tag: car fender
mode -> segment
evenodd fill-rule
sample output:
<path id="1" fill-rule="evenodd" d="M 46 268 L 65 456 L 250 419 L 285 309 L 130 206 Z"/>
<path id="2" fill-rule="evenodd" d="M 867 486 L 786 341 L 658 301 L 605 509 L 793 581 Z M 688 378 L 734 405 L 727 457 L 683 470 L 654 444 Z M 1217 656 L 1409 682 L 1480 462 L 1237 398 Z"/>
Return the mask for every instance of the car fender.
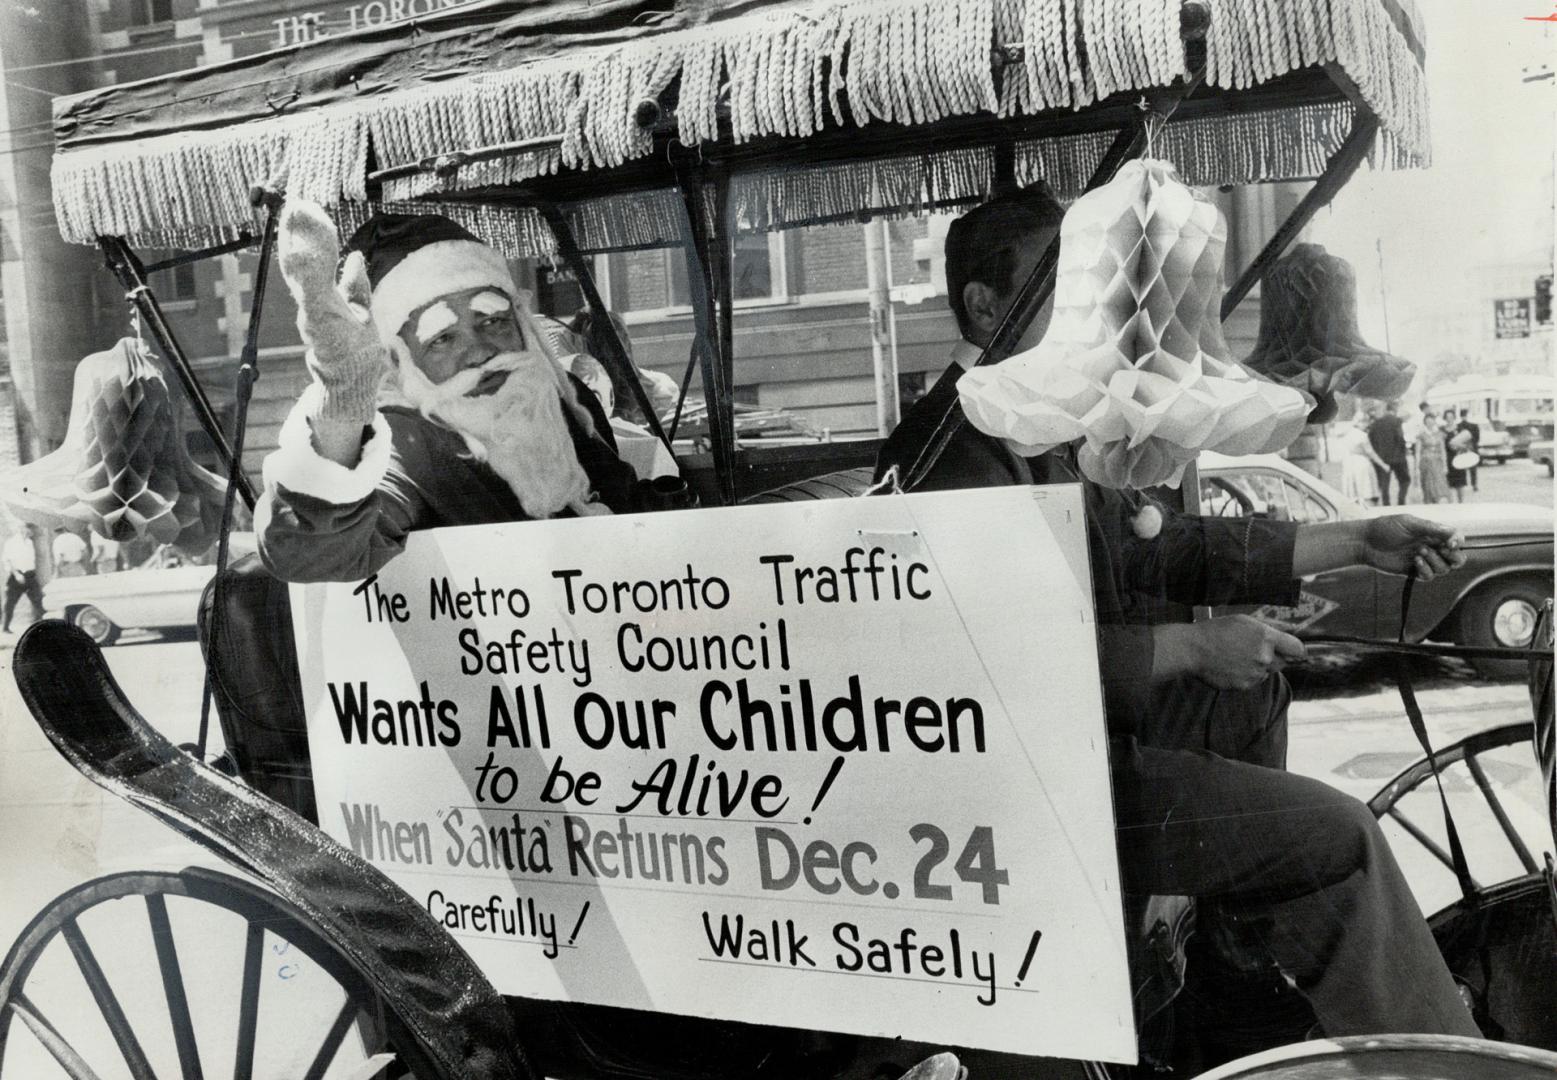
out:
<path id="1" fill-rule="evenodd" d="M 1456 616 L 1465 599 L 1474 592 L 1493 582 L 1511 578 L 1543 578 L 1550 588 L 1553 581 L 1553 567 L 1549 560 L 1543 563 L 1532 561 L 1482 569 L 1478 574 L 1459 585 L 1455 596 L 1446 613 L 1437 625 L 1441 625 Z M 1436 626 L 1428 629 L 1429 634 Z"/>

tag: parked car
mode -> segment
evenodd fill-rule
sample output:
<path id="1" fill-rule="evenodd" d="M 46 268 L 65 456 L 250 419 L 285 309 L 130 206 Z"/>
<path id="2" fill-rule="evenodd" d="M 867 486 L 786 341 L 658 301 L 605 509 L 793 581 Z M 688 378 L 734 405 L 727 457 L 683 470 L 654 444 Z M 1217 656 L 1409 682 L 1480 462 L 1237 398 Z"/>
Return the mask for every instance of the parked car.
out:
<path id="1" fill-rule="evenodd" d="M 1467 565 L 1459 571 L 1415 586 L 1405 638 L 1414 641 L 1426 638 L 1465 645 L 1521 647 L 1529 645 L 1539 609 L 1553 593 L 1553 510 L 1516 504 L 1472 503 L 1407 506 L 1406 511 L 1456 527 L 1466 536 Z M 1252 516 L 1307 523 L 1362 519 L 1402 509 L 1365 507 L 1280 457 L 1269 455 L 1232 458 L 1206 452 L 1200 456 L 1200 513 L 1215 516 Z M 1255 612 L 1284 624 L 1300 637 L 1332 634 L 1394 639 L 1398 634 L 1404 579 L 1360 566 L 1304 578 L 1300 604 L 1294 608 L 1264 607 Z M 1478 661 L 1475 665 L 1487 675 L 1523 675 L 1523 664 L 1516 661 Z M 1511 546 L 1477 547 L 1500 542 Z"/>
<path id="2" fill-rule="evenodd" d="M 185 563 L 168 549 L 162 549 L 148 562 L 137 568 L 113 572 L 52 579 L 44 588 L 45 616 L 68 620 L 103 647 L 115 643 L 125 630 L 145 629 L 163 632 L 194 630 L 200 596 L 214 572 L 214 566 Z M 232 557 L 254 549 L 252 532 L 232 536 Z"/>
<path id="3" fill-rule="evenodd" d="M 1549 476 L 1553 476 L 1554 472 L 1553 461 L 1553 440 L 1547 439 L 1530 442 L 1529 455 L 1532 462 L 1544 466 Z"/>

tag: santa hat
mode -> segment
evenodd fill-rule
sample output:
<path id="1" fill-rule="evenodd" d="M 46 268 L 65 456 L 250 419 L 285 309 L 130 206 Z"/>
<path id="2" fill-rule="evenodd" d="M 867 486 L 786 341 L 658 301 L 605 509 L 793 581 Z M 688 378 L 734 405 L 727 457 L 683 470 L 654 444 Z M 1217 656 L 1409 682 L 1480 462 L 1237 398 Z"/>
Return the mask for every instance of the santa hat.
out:
<path id="1" fill-rule="evenodd" d="M 377 214 L 355 231 L 346 244 L 346 252 L 361 252 L 372 289 L 371 315 L 382 339 L 394 340 L 414 311 L 447 295 L 485 286 L 493 288 L 522 303 L 526 296 L 516 285 L 504 257 L 453 220 L 439 215 Z"/>

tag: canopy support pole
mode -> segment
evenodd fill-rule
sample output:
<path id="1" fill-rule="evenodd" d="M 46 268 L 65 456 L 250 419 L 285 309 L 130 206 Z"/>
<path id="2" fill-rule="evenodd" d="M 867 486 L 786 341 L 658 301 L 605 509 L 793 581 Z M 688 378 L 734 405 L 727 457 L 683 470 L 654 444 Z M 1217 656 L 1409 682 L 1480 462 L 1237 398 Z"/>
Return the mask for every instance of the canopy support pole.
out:
<path id="1" fill-rule="evenodd" d="M 595 321 L 597 341 L 603 345 L 608 355 L 596 358 L 604 362 L 615 379 L 629 390 L 636 406 L 643 414 L 650 431 L 670 450 L 670 444 L 612 321 L 608 310 L 597 288 L 587 260 L 581 252 L 570 224 L 555 203 L 537 202 L 537 207 L 547 222 L 557 242 L 559 253 L 576 278 Z"/>
<path id="2" fill-rule="evenodd" d="M 256 496 L 252 484 L 236 463 L 234 452 L 208 399 L 148 284 L 144 266 L 122 237 L 104 237 L 99 240 L 109 269 L 113 272 L 168 361 L 183 388 L 198 421 L 215 448 L 223 468 L 235 476 L 237 492 L 251 512 L 255 508 Z"/>
<path id="3" fill-rule="evenodd" d="M 1372 148 L 1381 124 L 1378 117 L 1368 109 L 1358 107 L 1351 131 L 1327 163 L 1324 171 L 1260 252 L 1225 293 L 1221 308 L 1221 319 L 1225 322 L 1254 286 L 1283 254 L 1297 235 L 1324 206 L 1328 205 L 1350 179 Z"/>
<path id="4" fill-rule="evenodd" d="M 734 425 L 734 358 L 733 329 L 734 247 L 735 229 L 729 206 L 729 172 L 727 167 L 715 167 L 712 179 L 713 205 L 711 210 L 709 243 L 711 250 L 710 273 L 719 334 L 717 358 L 720 368 L 721 388 L 725 397 L 721 402 L 721 416 L 732 451 L 737 446 Z"/>
<path id="5" fill-rule="evenodd" d="M 695 324 L 693 348 L 701 365 L 708 422 L 721 504 L 733 505 L 736 500 L 733 392 L 727 372 L 726 358 L 720 355 L 725 336 L 716 313 L 714 268 L 725 264 L 714 245 L 726 242 L 719 234 L 723 232 L 711 218 L 705 198 L 703 172 L 684 162 L 677 162 L 676 173 L 682 208 L 682 243 L 688 263 L 688 279 Z M 720 306 L 728 312 L 728 297 L 723 297 Z"/>
<path id="6" fill-rule="evenodd" d="M 279 216 L 285 198 L 281 192 L 258 186 L 251 191 L 251 203 L 265 209 L 265 219 L 252 288 L 249 319 L 235 382 L 235 407 L 232 455 L 227 472 L 227 482 L 219 526 L 213 590 L 212 613 L 204 645 L 204 655 L 209 657 L 217 655 L 217 644 L 224 620 L 219 616 L 228 610 L 222 600 L 223 580 L 230 553 L 230 537 L 234 515 L 234 497 L 244 476 L 241 462 L 253 388 L 259 377 L 259 336 L 270 267 L 277 239 Z M 211 664 L 206 663 L 199 723 L 194 753 L 199 760 L 205 761 L 213 687 Z"/>

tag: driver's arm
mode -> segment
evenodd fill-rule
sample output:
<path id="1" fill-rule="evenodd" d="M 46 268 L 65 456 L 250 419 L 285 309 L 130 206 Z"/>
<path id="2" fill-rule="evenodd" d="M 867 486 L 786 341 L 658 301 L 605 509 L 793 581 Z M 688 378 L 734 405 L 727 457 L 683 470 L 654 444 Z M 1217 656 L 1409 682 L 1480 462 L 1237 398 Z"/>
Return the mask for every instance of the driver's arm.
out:
<path id="1" fill-rule="evenodd" d="M 1162 507 L 1162 528 L 1155 537 L 1139 538 L 1133 530 L 1134 511 L 1121 498 L 1099 510 L 1117 517 L 1112 527 L 1121 537 L 1122 557 L 1129 587 L 1148 595 L 1160 595 L 1180 604 L 1215 606 L 1258 603 L 1291 605 L 1297 601 L 1299 572 L 1294 567 L 1293 554 L 1300 527 L 1293 523 L 1251 517 L 1223 519 L 1186 515 Z"/>

